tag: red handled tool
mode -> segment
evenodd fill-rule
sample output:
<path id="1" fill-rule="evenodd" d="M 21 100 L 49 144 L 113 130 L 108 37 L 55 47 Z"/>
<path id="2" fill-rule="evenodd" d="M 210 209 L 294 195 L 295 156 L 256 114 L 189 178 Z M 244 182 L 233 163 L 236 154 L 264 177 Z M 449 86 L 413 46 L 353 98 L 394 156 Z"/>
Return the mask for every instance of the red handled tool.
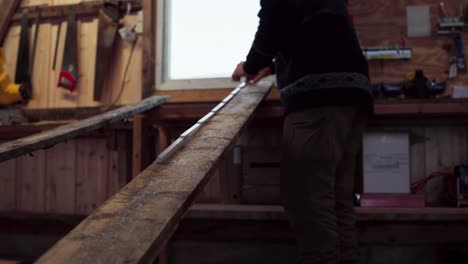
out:
<path id="1" fill-rule="evenodd" d="M 67 89 L 71 92 L 73 92 L 76 86 L 77 78 L 77 69 L 78 71 L 77 62 L 77 31 L 76 12 L 75 10 L 71 10 L 68 20 L 63 59 L 61 72 L 60 72 L 57 86 L 62 88 Z"/>

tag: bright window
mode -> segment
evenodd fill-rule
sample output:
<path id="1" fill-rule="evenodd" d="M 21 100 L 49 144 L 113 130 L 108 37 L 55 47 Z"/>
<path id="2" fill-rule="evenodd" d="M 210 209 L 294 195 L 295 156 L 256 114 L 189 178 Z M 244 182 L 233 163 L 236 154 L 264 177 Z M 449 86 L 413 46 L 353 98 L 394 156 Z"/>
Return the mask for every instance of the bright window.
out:
<path id="1" fill-rule="evenodd" d="M 258 24 L 259 0 L 166 0 L 166 23 L 163 55 L 164 57 L 163 67 L 165 67 L 163 82 L 179 81 L 190 80 L 191 86 L 198 80 L 217 79 L 221 78 L 228 79 L 237 63 L 244 60 L 252 44 Z"/>

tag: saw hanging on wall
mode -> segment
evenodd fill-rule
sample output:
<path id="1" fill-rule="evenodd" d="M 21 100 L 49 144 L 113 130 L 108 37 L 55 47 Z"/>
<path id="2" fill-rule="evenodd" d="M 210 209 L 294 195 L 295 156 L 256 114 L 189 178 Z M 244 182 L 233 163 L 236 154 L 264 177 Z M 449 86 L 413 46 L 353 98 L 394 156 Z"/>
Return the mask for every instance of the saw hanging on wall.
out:
<path id="1" fill-rule="evenodd" d="M 99 12 L 98 32 L 95 75 L 94 88 L 94 100 L 97 101 L 101 100 L 102 96 L 104 82 L 113 52 L 113 47 L 116 39 L 119 19 L 120 15 L 120 7 L 118 1 L 105 1 Z"/>
<path id="2" fill-rule="evenodd" d="M 35 20 L 35 29 L 33 42 L 32 49 L 32 55 L 28 54 L 30 53 L 29 44 L 30 46 L 29 33 L 29 25 L 28 10 L 23 8 L 21 23 L 21 28 L 19 46 L 18 50 L 16 70 L 15 77 L 15 83 L 22 85 L 20 86 L 19 92 L 23 100 L 29 100 L 32 95 L 32 83 L 34 63 L 39 31 L 40 27 L 41 13 L 41 9 L 39 7 L 37 11 L 37 16 Z"/>
<path id="3" fill-rule="evenodd" d="M 57 86 L 68 90 L 71 92 L 73 92 L 76 86 L 78 70 L 77 57 L 77 31 L 76 10 L 72 9 L 70 13 L 68 18 L 66 35 L 63 55 L 62 66 Z"/>

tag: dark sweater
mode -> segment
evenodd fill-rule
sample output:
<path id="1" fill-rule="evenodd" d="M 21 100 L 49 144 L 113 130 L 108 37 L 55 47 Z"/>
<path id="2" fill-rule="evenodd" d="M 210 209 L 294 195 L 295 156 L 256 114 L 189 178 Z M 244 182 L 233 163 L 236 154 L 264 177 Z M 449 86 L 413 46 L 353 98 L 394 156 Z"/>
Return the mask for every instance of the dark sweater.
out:
<path id="1" fill-rule="evenodd" d="M 362 53 L 357 36 L 350 20 L 346 7 L 345 0 L 261 0 L 260 22 L 255 39 L 244 66 L 246 72 L 253 75 L 275 62 L 275 71 L 282 101 L 286 106 L 288 111 L 302 108 L 329 105 L 355 105 L 372 112 L 372 101 L 367 62 Z"/>

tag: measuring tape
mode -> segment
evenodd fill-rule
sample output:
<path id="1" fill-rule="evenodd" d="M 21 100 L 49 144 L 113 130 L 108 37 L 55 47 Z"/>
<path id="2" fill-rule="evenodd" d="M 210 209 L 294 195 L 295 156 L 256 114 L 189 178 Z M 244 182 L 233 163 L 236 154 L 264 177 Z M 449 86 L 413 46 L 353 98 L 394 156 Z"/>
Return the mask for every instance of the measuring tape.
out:
<path id="1" fill-rule="evenodd" d="M 194 125 L 183 133 L 179 138 L 157 157 L 156 163 L 161 164 L 165 163 L 175 153 L 179 150 L 197 133 L 200 128 L 214 116 L 230 101 L 244 88 L 248 85 L 244 82 L 238 86 L 220 103 L 215 107 L 206 115 L 202 118 Z"/>

